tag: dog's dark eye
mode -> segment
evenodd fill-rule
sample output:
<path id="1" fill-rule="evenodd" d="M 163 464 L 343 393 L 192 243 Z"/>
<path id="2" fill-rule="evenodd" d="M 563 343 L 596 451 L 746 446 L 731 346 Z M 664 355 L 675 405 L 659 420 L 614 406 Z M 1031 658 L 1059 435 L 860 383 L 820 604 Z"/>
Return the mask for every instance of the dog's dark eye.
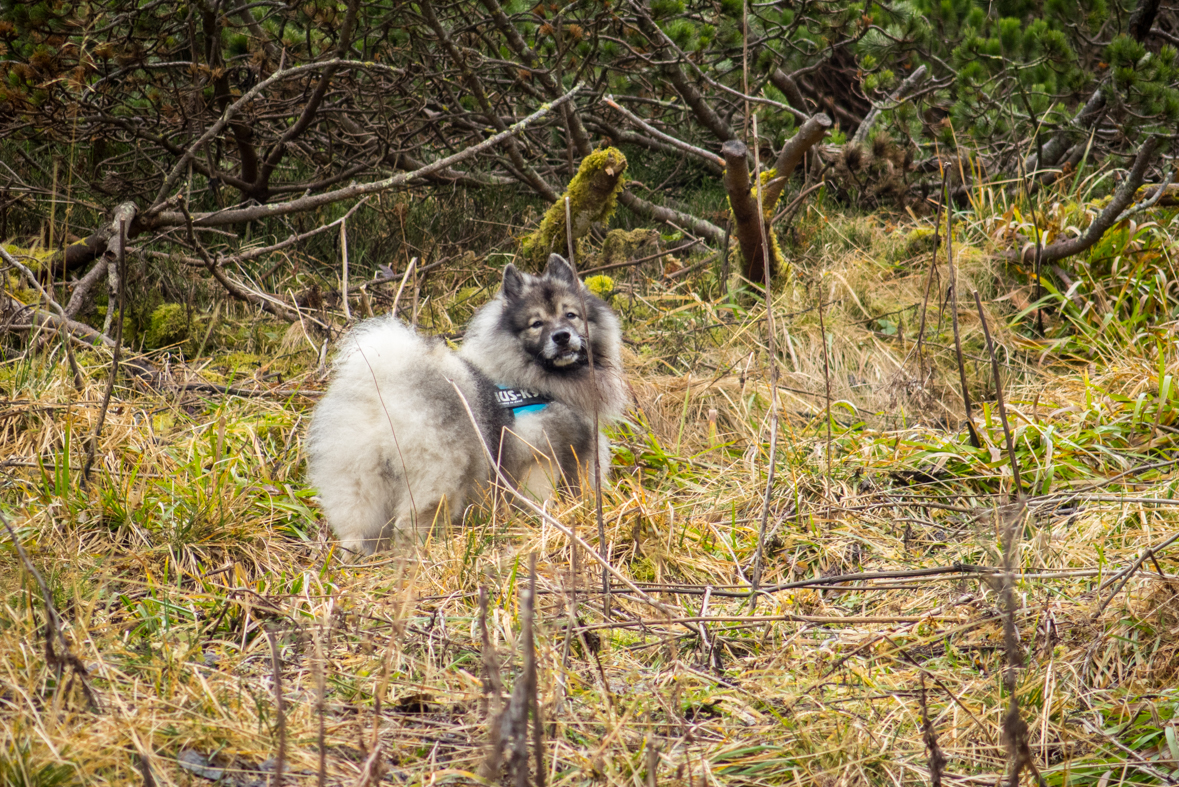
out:
<path id="1" fill-rule="evenodd" d="M 567 319 L 575 319 L 577 318 L 577 314 L 573 312 L 569 312 L 565 315 Z"/>
<path id="2" fill-rule="evenodd" d="M 543 322 L 539 320 L 536 320 L 531 323 L 530 327 L 533 329 L 537 329 L 543 326 Z"/>

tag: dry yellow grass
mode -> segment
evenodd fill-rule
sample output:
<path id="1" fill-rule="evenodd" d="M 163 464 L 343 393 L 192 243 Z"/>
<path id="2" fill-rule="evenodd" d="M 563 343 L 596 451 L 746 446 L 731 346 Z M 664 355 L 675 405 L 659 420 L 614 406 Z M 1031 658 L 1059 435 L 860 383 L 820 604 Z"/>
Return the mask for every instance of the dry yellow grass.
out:
<path id="1" fill-rule="evenodd" d="M 1011 487 L 1000 424 L 990 407 L 977 417 L 987 445 L 975 452 L 957 429 L 961 409 L 943 309 L 932 303 L 924 379 L 913 351 L 917 309 L 906 311 L 902 336 L 882 332 L 879 314 L 922 301 L 925 271 L 901 273 L 845 247 L 814 255 L 778 297 L 782 408 L 763 585 L 798 585 L 742 599 L 757 544 L 768 457 L 769 408 L 762 306 L 704 297 L 687 284 L 638 292 L 628 323 L 636 404 L 631 425 L 618 431 L 619 467 L 603 506 L 612 565 L 663 606 L 661 612 L 615 582 L 606 621 L 598 567 L 582 551 L 574 577 L 569 539 L 549 523 L 508 506 L 471 514 L 460 531 L 439 532 L 415 553 L 381 554 L 354 566 L 338 562 L 303 481 L 300 440 L 322 379 L 314 372 L 250 398 L 120 383 L 102 432 L 92 484 L 82 488 L 78 471 L 98 410 L 110 358 L 83 352 L 84 390 L 74 391 L 57 343 L 4 363 L 0 421 L 0 505 L 52 591 L 65 633 L 99 705 L 90 707 L 74 671 L 46 663 L 45 612 L 35 583 L 7 539 L 0 553 L 0 774 L 14 784 L 141 784 L 145 767 L 158 785 L 272 783 L 281 733 L 290 784 L 317 784 L 323 720 L 326 784 L 355 785 L 374 750 L 388 784 L 477 784 L 490 729 L 480 643 L 478 588 L 490 590 L 489 633 L 510 691 L 522 668 L 520 598 L 529 554 L 538 556 L 537 653 L 547 783 L 558 785 L 928 784 L 928 756 L 920 734 L 922 701 L 958 784 L 995 784 L 1008 764 L 1002 738 L 1004 653 L 997 577 L 962 571 L 820 584 L 825 576 L 1001 564 L 994 507 Z M 1177 530 L 1174 508 L 1136 500 L 1171 497 L 1166 468 L 1080 493 L 1077 488 L 1113 475 L 1102 451 L 1138 460 L 1133 441 L 1165 438 L 1170 417 L 1134 427 L 1116 396 L 1157 395 L 1157 363 L 1146 359 L 1093 373 L 1041 372 L 1000 318 L 1007 305 L 988 305 L 1005 354 L 1027 478 L 1045 484 L 1042 431 L 1055 428 L 1060 480 L 1020 518 L 1016 621 L 1026 661 L 1016 690 L 1035 762 L 1050 783 L 1148 783 L 1179 768 L 1174 736 L 1179 698 L 1179 589 L 1174 548 L 1144 561 L 1120 588 L 1110 578 Z M 599 548 L 592 499 L 558 501 L 549 511 Z M 834 429 L 828 444 L 821 338 L 815 305 L 825 297 Z M 995 301 L 997 273 L 981 255 L 964 257 L 962 276 Z M 573 590 L 580 628 L 601 652 L 565 645 Z M 979 320 L 962 308 L 969 353 L 980 354 Z M 285 718 L 279 723 L 270 640 L 277 649 Z M 990 369 L 981 361 L 970 368 L 971 384 L 984 392 Z M 875 249 L 888 240 L 883 228 L 859 228 Z M 1124 424 L 1126 448 L 1099 426 Z"/>

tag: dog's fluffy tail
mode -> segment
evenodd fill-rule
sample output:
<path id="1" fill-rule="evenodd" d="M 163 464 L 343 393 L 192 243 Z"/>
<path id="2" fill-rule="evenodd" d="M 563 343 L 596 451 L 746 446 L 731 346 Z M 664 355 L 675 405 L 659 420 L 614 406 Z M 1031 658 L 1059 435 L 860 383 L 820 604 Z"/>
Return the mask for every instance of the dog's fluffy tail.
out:
<path id="1" fill-rule="evenodd" d="M 364 322 L 346 338 L 335 363 L 333 383 L 315 411 L 307 439 L 308 477 L 318 491 L 323 512 L 344 548 L 367 555 L 393 536 L 421 533 L 435 524 L 461 515 L 464 507 L 487 481 L 490 472 L 479 437 L 450 381 L 456 383 L 470 401 L 478 398 L 478 382 L 471 370 L 438 340 L 424 339 L 394 318 Z"/>

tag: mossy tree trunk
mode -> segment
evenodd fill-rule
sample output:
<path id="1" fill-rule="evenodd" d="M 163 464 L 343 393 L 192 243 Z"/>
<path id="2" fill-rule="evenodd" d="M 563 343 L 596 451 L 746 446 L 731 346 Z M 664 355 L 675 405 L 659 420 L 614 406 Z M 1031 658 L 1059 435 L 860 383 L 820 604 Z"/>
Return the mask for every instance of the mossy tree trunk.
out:
<path id="1" fill-rule="evenodd" d="M 763 250 L 762 231 L 757 216 L 757 195 L 750 184 L 747 159 L 748 149 L 744 143 L 734 139 L 723 143 L 722 154 L 726 164 L 724 183 L 732 211 L 735 231 L 744 261 L 743 274 L 750 281 L 760 284 L 767 282 L 766 254 Z M 770 242 L 770 273 L 775 273 L 782 269 L 784 262 L 775 237 L 769 224 L 786 182 L 805 154 L 827 134 L 833 123 L 826 114 L 818 114 L 808 119 L 791 139 L 787 141 L 777 159 L 775 168 L 764 173 L 761 179 L 765 186 L 762 196 L 762 206 L 766 223 L 765 233 Z"/>
<path id="2" fill-rule="evenodd" d="M 565 196 L 569 197 L 572 222 L 572 235 L 575 242 L 587 235 L 594 223 L 607 221 L 615 210 L 618 197 L 624 186 L 623 175 L 627 167 L 627 159 L 613 146 L 595 151 L 583 159 L 577 172 L 562 195 L 546 212 L 537 230 L 524 238 L 522 248 L 524 255 L 539 270 L 552 252 L 567 254 L 567 241 Z"/>

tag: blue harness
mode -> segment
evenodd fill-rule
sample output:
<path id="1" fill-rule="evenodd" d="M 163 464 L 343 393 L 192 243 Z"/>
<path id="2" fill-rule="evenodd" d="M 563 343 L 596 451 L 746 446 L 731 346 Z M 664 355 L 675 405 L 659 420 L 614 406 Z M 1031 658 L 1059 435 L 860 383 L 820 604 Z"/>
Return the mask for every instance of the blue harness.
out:
<path id="1" fill-rule="evenodd" d="M 496 401 L 500 408 L 512 410 L 515 417 L 525 413 L 543 411 L 553 400 L 549 397 L 527 389 L 516 389 L 498 385 L 495 393 Z"/>

